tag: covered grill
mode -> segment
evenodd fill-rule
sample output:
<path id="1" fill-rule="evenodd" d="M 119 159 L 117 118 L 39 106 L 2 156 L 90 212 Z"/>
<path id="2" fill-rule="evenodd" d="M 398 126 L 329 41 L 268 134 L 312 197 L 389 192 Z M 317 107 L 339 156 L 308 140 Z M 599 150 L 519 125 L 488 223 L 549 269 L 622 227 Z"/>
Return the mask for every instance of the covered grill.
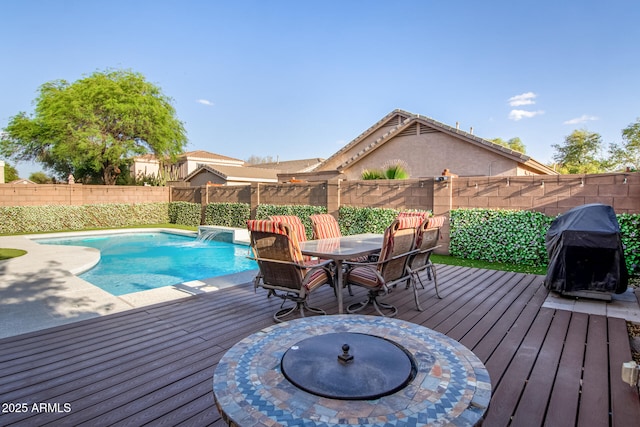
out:
<path id="1" fill-rule="evenodd" d="M 580 296 L 611 300 L 611 293 L 624 293 L 628 284 L 628 274 L 625 263 L 619 225 L 613 207 L 601 204 L 588 204 L 571 209 L 554 220 L 547 233 L 545 241 L 549 262 L 545 284 L 548 289 L 572 296 Z"/>

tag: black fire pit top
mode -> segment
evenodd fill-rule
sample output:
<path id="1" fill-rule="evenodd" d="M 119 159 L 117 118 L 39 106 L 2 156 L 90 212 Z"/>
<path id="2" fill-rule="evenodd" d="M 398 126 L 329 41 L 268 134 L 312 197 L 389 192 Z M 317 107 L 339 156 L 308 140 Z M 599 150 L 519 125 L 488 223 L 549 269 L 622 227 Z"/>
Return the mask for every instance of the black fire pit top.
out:
<path id="1" fill-rule="evenodd" d="M 417 370 L 416 365 L 411 355 L 397 344 L 384 338 L 360 333 L 343 332 L 315 336 L 303 340 L 290 347 L 282 357 L 281 368 L 285 377 L 296 386 L 308 392 L 319 396 L 344 400 L 370 400 L 391 394 L 405 387 L 415 377 Z"/>
<path id="2" fill-rule="evenodd" d="M 418 425 L 472 427 L 481 421 L 491 398 L 491 387 L 489 375 L 481 361 L 469 350 L 458 342 L 440 333 L 412 323 L 395 319 L 350 314 L 321 316 L 297 319 L 268 327 L 249 336 L 234 345 L 219 361 L 214 375 L 213 388 L 215 402 L 222 418 L 227 424 L 245 427 L 269 427 L 293 425 L 303 425 L 307 427 L 351 427 L 374 426 L 402 427 Z M 393 347 L 395 342 L 408 352 L 417 370 L 414 378 L 396 392 L 374 399 L 351 400 L 325 397 L 307 391 L 293 384 L 282 372 L 284 353 L 297 353 L 309 337 L 332 336 L 326 351 L 334 367 L 348 369 L 355 367 L 366 357 L 380 350 L 370 350 L 367 344 L 364 354 L 360 344 L 352 339 L 376 337 Z M 349 345 L 346 355 L 342 347 L 345 343 Z M 367 371 L 364 378 L 372 375 Z M 322 342 L 318 347 L 324 351 Z M 384 366 L 385 371 L 392 368 Z"/>

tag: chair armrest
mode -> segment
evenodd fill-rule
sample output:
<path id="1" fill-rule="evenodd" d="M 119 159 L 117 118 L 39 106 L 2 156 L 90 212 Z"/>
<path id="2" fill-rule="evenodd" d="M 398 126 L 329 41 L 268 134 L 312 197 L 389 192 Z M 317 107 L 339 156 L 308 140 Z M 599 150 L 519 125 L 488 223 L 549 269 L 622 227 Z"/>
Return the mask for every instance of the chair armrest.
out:
<path id="1" fill-rule="evenodd" d="M 255 257 L 247 256 L 247 258 L 256 261 L 262 261 L 282 264 L 291 265 L 298 267 L 302 269 L 309 269 L 321 267 L 324 267 L 334 262 L 331 260 L 327 260 L 320 262 L 312 264 L 302 264 L 291 261 L 280 260 L 274 259 Z"/>
<path id="2" fill-rule="evenodd" d="M 436 249 L 441 247 L 443 245 L 436 245 L 436 246 L 426 249 L 417 249 L 415 255 L 423 254 L 434 251 Z"/>
<path id="3" fill-rule="evenodd" d="M 416 249 L 410 251 L 402 253 L 383 261 L 378 260 L 374 262 L 366 262 L 346 261 L 342 263 L 348 267 L 351 266 L 357 267 L 358 266 L 375 266 L 389 262 L 395 260 L 399 258 L 411 256 L 417 254 L 419 251 Z"/>

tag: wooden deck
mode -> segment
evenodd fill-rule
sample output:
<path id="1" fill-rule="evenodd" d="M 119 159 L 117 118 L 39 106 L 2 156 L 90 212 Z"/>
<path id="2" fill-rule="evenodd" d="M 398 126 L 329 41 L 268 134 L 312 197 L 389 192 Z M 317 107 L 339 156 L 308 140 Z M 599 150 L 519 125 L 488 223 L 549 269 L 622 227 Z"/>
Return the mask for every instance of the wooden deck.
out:
<path id="1" fill-rule="evenodd" d="M 274 323 L 271 317 L 281 301 L 267 298 L 264 289 L 254 294 L 252 284 L 246 284 L 211 293 L 0 340 L 0 402 L 4 413 L 0 413 L 0 425 L 82 425 L 93 426 L 120 425 L 149 425 L 219 426 L 223 424 L 213 402 L 212 379 L 217 362 L 232 345 L 248 335 Z M 437 330 L 459 341 L 472 350 L 485 364 L 491 375 L 493 395 L 484 426 L 637 426 L 640 419 L 640 402 L 636 390 L 620 380 L 621 363 L 632 359 L 624 320 L 541 308 L 547 292 L 540 276 L 447 266 L 438 266 L 441 300 L 437 299 L 432 286 L 423 292 L 423 312 L 416 312 L 411 291 L 396 288 L 386 299 L 400 307 L 399 318 Z M 313 304 L 336 313 L 335 299 L 329 287 L 313 295 Z M 365 292 L 357 288 L 355 297 L 345 296 L 345 303 L 361 300 Z"/>

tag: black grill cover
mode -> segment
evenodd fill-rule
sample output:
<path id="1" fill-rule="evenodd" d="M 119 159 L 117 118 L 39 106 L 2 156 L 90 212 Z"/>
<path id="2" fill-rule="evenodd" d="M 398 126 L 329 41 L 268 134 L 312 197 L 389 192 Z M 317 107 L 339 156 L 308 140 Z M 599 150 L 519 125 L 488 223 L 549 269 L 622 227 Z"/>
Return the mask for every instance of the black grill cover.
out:
<path id="1" fill-rule="evenodd" d="M 567 292 L 584 290 L 617 293 L 625 293 L 628 283 L 628 274 L 625 263 L 619 225 L 613 207 L 601 204 L 587 204 L 572 209 L 561 215 L 553 221 L 547 234 L 545 241 L 549 262 L 545 284 L 548 289 L 560 292 Z"/>

